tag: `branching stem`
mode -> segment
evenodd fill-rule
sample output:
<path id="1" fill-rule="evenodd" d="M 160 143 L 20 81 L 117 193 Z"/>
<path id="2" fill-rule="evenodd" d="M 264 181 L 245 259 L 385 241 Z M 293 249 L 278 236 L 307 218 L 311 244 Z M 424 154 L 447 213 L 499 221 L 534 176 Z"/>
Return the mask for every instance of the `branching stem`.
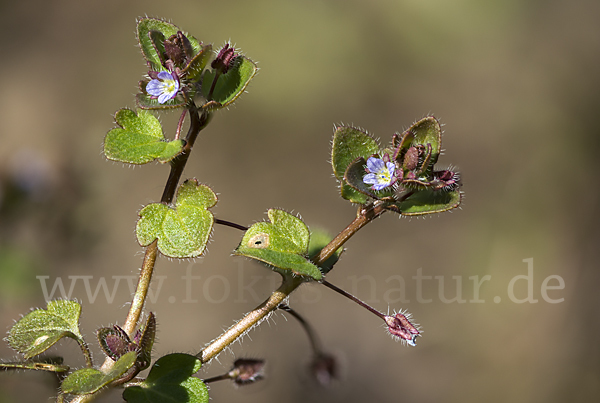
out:
<path id="1" fill-rule="evenodd" d="M 181 153 L 171 161 L 171 170 L 168 178 L 161 198 L 161 202 L 167 204 L 172 203 L 183 172 L 196 139 L 201 130 L 204 129 L 209 122 L 211 116 L 209 112 L 203 111 L 199 111 L 195 104 L 191 103 L 188 107 L 188 112 L 190 116 L 190 125 L 185 140 L 186 142 Z M 129 335 L 133 334 L 140 319 L 151 282 L 158 252 L 157 239 L 146 248 L 146 249 L 136 290 L 125 322 L 122 327 Z M 72 403 L 83 403 L 93 400 L 96 394 L 90 395 L 78 395 L 72 401 Z M 114 366 L 115 361 L 107 357 L 101 368 L 102 371 L 106 373 Z M 183 121 L 183 115 L 179 122 L 177 133 L 178 137 L 181 129 L 179 126 Z"/>
<path id="2" fill-rule="evenodd" d="M 258 324 L 280 305 L 287 297 L 305 281 L 299 277 L 285 276 L 281 286 L 266 300 L 256 308 L 214 340 L 200 352 L 196 356 L 204 363 L 208 362 L 236 340 Z M 384 202 L 376 201 L 359 209 L 357 217 L 326 246 L 312 260 L 315 265 L 320 266 L 326 261 L 339 249 L 360 229 L 386 211 L 384 207 Z"/>

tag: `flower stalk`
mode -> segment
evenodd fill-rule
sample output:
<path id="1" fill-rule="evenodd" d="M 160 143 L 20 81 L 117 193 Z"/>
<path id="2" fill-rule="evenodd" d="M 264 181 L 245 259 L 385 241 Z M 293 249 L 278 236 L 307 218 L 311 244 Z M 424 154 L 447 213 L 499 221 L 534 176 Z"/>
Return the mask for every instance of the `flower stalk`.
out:
<path id="1" fill-rule="evenodd" d="M 208 362 L 241 336 L 257 325 L 284 302 L 289 295 L 305 282 L 305 279 L 291 275 L 283 275 L 282 284 L 270 297 L 215 339 L 196 355 L 203 363 Z M 357 231 L 386 211 L 384 208 L 384 203 L 380 201 L 376 201 L 372 204 L 360 209 L 356 218 L 327 245 L 312 260 L 315 265 L 320 266 L 326 261 L 352 237 Z"/>

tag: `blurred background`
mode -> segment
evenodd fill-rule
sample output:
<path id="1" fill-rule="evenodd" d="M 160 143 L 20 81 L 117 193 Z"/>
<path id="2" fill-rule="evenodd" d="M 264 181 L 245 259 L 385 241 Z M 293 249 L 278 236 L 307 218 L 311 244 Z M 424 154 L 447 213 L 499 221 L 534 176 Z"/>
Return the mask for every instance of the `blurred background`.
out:
<path id="1" fill-rule="evenodd" d="M 136 276 L 144 254 L 133 233 L 138 211 L 143 205 L 160 199 L 169 168 L 153 163 L 136 169 L 104 160 L 101 145 L 119 107 L 134 108 L 138 81 L 147 70 L 136 44 L 135 19 L 144 15 L 167 18 L 202 41 L 219 47 L 229 40 L 257 63 L 261 70 L 244 95 L 228 110 L 220 112 L 199 138 L 184 176 L 197 178 L 220 194 L 215 216 L 245 225 L 265 219 L 266 209 L 276 207 L 300 214 L 309 226 L 322 228 L 334 235 L 352 220 L 356 209 L 340 197 L 329 163 L 333 125 L 341 122 L 363 127 L 386 144 L 392 136 L 423 116 L 434 114 L 444 125 L 443 149 L 438 167 L 453 166 L 462 172 L 465 196 L 461 210 L 422 219 L 406 219 L 390 214 L 372 223 L 347 243 L 347 250 L 328 279 L 385 312 L 407 308 L 425 331 L 414 349 L 393 341 L 376 317 L 319 285 L 306 285 L 291 297 L 290 304 L 316 327 L 325 349 L 338 358 L 339 377 L 328 389 L 315 384 L 307 370 L 310 360 L 309 344 L 297 322 L 279 313 L 201 370 L 204 378 L 226 372 L 236 357 L 266 358 L 268 379 L 242 389 L 223 382 L 210 385 L 212 401 L 365 402 L 532 402 L 597 401 L 600 397 L 598 230 L 599 193 L 594 173 L 600 135 L 597 120 L 600 91 L 600 3 L 593 1 L 359 1 L 86 1 L 82 0 L 0 2 L 3 55 L 0 83 L 0 328 L 7 330 L 32 307 L 44 307 L 58 279 L 83 306 L 81 325 L 99 363 L 102 357 L 95 341 L 95 328 L 124 322 L 130 295 L 126 276 Z M 192 261 L 158 260 L 152 299 L 146 307 L 157 315 L 158 329 L 155 357 L 176 351 L 194 353 L 269 295 L 279 277 L 253 262 L 229 255 L 243 235 L 233 228 L 216 227 L 206 257 Z M 0 373 L 0 403 L 47 401 L 58 385 L 48 373 Z M 67 340 L 50 350 L 76 368 L 84 365 L 75 343 Z M 172 137 L 178 114 L 161 114 L 166 136 Z M 13 360 L 17 354 L 2 343 L 0 357 Z M 105 394 L 101 401 L 120 401 L 120 391 Z M 105 280 L 108 294 L 96 286 Z"/>

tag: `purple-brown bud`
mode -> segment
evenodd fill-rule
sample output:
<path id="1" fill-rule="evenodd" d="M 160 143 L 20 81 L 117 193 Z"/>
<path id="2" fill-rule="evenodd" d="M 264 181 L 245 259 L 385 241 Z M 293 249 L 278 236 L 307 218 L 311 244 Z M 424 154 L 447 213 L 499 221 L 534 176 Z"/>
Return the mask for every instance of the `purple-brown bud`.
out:
<path id="1" fill-rule="evenodd" d="M 434 181 L 432 181 L 432 185 L 435 190 L 442 189 L 446 191 L 451 191 L 457 189 L 460 185 L 460 177 L 459 173 L 449 170 L 445 170 L 439 171 L 433 173 L 434 177 Z"/>
<path id="2" fill-rule="evenodd" d="M 404 313 L 398 313 L 394 316 L 385 316 L 385 321 L 388 326 L 389 332 L 395 337 L 397 337 L 404 341 L 408 344 L 412 346 L 416 346 L 415 340 L 420 334 L 419 330 L 411 323 L 409 319 L 411 315 L 406 312 Z"/>
<path id="3" fill-rule="evenodd" d="M 233 61 L 237 56 L 233 47 L 228 44 L 226 44 L 219 52 L 215 60 L 211 64 L 212 69 L 220 70 L 224 75 L 228 71 L 231 66 Z"/>
<path id="4" fill-rule="evenodd" d="M 230 378 L 235 382 L 235 384 L 240 386 L 255 382 L 262 379 L 264 376 L 263 371 L 265 364 L 264 360 L 256 359 L 237 359 L 234 363 L 232 370 L 228 374 Z"/>

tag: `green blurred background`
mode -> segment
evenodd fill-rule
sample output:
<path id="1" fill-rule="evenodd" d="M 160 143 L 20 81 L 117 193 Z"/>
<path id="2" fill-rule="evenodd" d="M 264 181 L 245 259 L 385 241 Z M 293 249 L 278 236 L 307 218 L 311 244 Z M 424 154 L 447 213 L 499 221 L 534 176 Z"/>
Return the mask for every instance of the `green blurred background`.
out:
<path id="1" fill-rule="evenodd" d="M 69 276 L 91 276 L 92 291 L 103 276 L 111 289 L 117 275 L 135 276 L 143 257 L 133 232 L 139 208 L 160 198 L 169 168 L 154 163 L 135 170 L 106 160 L 101 155 L 103 135 L 114 126 L 112 115 L 121 107 L 133 108 L 137 82 L 146 70 L 135 40 L 135 18 L 146 15 L 167 18 L 199 39 L 220 46 L 229 40 L 259 64 L 261 71 L 235 106 L 218 114 L 199 139 L 184 175 L 208 184 L 219 194 L 216 216 L 246 225 L 264 219 L 267 208 L 277 207 L 301 214 L 308 225 L 338 232 L 353 219 L 355 208 L 339 197 L 328 160 L 333 124 L 342 122 L 363 127 L 386 143 L 393 133 L 430 113 L 445 123 L 444 150 L 438 166 L 456 166 L 462 173 L 465 195 L 462 209 L 425 219 L 401 219 L 390 214 L 369 225 L 347 244 L 348 249 L 328 279 L 383 310 L 408 309 L 425 330 L 415 349 L 391 341 L 378 319 L 321 286 L 304 286 L 290 301 L 318 330 L 325 348 L 339 358 L 341 378 L 326 390 L 316 385 L 305 371 L 311 357 L 308 342 L 296 322 L 278 314 L 204 368 L 203 378 L 225 372 L 236 357 L 265 357 L 268 362 L 266 381 L 239 390 L 224 382 L 210 386 L 213 401 L 363 402 L 368 401 L 438 402 L 535 402 L 596 401 L 600 398 L 598 231 L 598 189 L 594 173 L 600 133 L 597 122 L 600 88 L 600 3 L 596 1 L 359 1 L 60 1 L 0 2 L 3 53 L 0 82 L 0 328 L 7 329 L 32 307 L 45 307 L 39 276 L 48 276 L 49 288 L 59 276 L 69 288 Z M 277 275 L 252 262 L 229 255 L 242 237 L 235 229 L 217 227 L 206 258 L 181 262 L 158 260 L 155 302 L 147 305 L 157 316 L 159 330 L 155 356 L 177 351 L 194 353 L 263 299 L 277 283 Z M 83 303 L 82 329 L 92 344 L 96 327 L 124 322 L 130 293 L 122 282 L 110 304 L 101 291 L 93 302 L 80 279 L 71 293 Z M 0 403 L 47 401 L 57 386 L 49 374 L 0 373 Z M 527 258 L 533 258 L 531 288 L 537 303 L 517 303 L 508 295 L 510 281 L 528 273 Z M 64 341 L 51 351 L 75 366 L 84 365 L 73 341 Z M 563 278 L 565 289 L 550 289 L 546 300 L 540 289 L 549 275 Z M 514 298 L 524 299 L 529 292 L 526 280 L 515 281 Z M 161 115 L 167 136 L 172 136 L 177 114 Z M 423 282 L 421 303 L 415 275 L 439 277 Z M 473 283 L 487 276 L 476 304 Z M 12 359 L 16 355 L 3 343 L 0 357 Z M 443 301 L 457 295 L 456 280 L 465 303 Z M 105 394 L 103 401 L 119 401 L 119 392 Z M 185 275 L 201 276 L 186 289 Z M 400 278 L 405 281 L 405 296 L 397 292 Z M 553 276 L 545 285 L 560 285 Z"/>

